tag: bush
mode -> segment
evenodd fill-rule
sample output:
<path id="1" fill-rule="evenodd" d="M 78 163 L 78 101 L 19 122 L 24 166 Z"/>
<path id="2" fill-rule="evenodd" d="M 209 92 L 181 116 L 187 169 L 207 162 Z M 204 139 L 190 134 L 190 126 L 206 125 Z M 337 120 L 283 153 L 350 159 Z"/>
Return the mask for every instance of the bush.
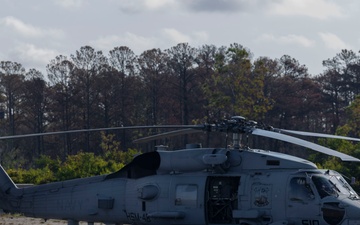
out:
<path id="1" fill-rule="evenodd" d="M 70 179 L 81 178 L 98 175 L 112 173 L 122 168 L 126 164 L 130 162 L 140 152 L 134 149 L 130 149 L 126 152 L 118 151 L 116 149 L 112 149 L 105 152 L 103 156 L 97 156 L 93 153 L 87 153 L 81 152 L 75 155 L 69 155 L 63 163 L 58 159 L 54 160 L 47 156 L 43 155 L 38 158 L 31 169 L 27 170 L 20 168 L 6 170 L 15 183 L 23 183 L 40 184 L 57 181 L 61 181 Z"/>
<path id="2" fill-rule="evenodd" d="M 10 169 L 7 171 L 9 175 L 12 179 L 14 183 L 19 184 L 40 184 L 57 181 L 56 180 L 54 176 L 54 174 L 49 168 L 45 167 L 46 168 L 38 169 L 31 169 L 27 170 L 21 169 Z"/>

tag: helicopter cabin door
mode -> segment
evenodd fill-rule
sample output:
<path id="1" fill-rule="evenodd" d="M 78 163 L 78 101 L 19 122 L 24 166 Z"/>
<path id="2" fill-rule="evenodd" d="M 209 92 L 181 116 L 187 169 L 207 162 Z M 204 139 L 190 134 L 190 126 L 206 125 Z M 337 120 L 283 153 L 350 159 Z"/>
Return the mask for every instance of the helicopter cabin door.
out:
<path id="1" fill-rule="evenodd" d="M 207 224 L 228 224 L 235 223 L 233 216 L 233 210 L 236 210 L 238 205 L 238 189 L 240 177 L 220 176 L 209 176 L 206 183 L 205 207 L 205 213 Z"/>
<path id="2" fill-rule="evenodd" d="M 304 224 L 319 225 L 320 223 L 321 215 L 320 211 L 319 200 L 315 194 L 314 190 L 308 182 L 305 176 L 298 175 L 290 177 L 288 183 L 287 202 L 286 207 L 287 219 L 294 224 Z"/>

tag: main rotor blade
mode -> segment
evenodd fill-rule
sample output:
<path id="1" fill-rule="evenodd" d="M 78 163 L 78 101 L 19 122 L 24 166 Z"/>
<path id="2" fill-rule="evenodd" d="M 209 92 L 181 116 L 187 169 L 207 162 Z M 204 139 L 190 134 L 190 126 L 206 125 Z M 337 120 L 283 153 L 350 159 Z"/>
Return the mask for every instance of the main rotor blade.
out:
<path id="1" fill-rule="evenodd" d="M 188 128 L 188 129 L 177 130 L 163 133 L 158 134 L 142 138 L 137 139 L 132 142 L 135 143 L 142 143 L 146 142 L 163 138 L 166 138 L 181 135 L 196 133 L 202 132 L 204 131 L 192 128 Z"/>
<path id="2" fill-rule="evenodd" d="M 348 155 L 331 149 L 314 143 L 310 142 L 294 137 L 287 135 L 265 130 L 255 128 L 252 132 L 252 134 L 271 138 L 298 145 L 323 153 L 328 155 L 335 156 L 340 158 L 344 161 L 351 161 L 360 162 L 360 159 L 358 159 L 354 157 Z"/>
<path id="3" fill-rule="evenodd" d="M 16 135 L 6 136 L 0 137 L 0 140 L 13 139 L 19 138 L 34 137 L 42 136 L 57 135 L 74 133 L 89 132 L 102 131 L 117 130 L 121 130 L 142 129 L 154 129 L 158 128 L 165 129 L 178 129 L 183 128 L 201 129 L 205 126 L 201 125 L 158 125 L 154 126 L 139 126 L 119 127 L 102 128 L 84 129 L 73 130 L 63 131 L 50 132 L 42 133 L 36 133 L 30 134 Z"/>
<path id="4" fill-rule="evenodd" d="M 360 139 L 358 138 L 349 137 L 334 135 L 319 133 L 307 132 L 301 131 L 289 130 L 279 129 L 280 132 L 284 132 L 285 133 L 299 135 L 303 136 L 318 137 L 340 139 L 354 141 L 360 141 Z"/>

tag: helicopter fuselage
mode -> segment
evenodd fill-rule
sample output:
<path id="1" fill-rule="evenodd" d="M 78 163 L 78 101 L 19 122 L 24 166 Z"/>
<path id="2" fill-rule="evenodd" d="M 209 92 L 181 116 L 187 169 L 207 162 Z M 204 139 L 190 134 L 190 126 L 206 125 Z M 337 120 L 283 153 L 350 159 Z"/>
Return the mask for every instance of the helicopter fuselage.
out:
<path id="1" fill-rule="evenodd" d="M 161 151 L 146 153 L 137 157 L 121 170 L 112 174 L 21 188 L 17 188 L 11 185 L 11 181 L 3 169 L 0 178 L 0 205 L 5 211 L 22 213 L 31 217 L 64 219 L 75 224 L 79 221 L 100 222 L 119 224 L 177 224 L 181 225 L 214 224 L 299 224 L 303 225 L 338 224 L 360 224 L 360 198 L 340 175 L 334 171 L 320 170 L 312 163 L 303 159 L 279 153 L 260 150 L 199 149 L 182 150 L 173 152 Z"/>

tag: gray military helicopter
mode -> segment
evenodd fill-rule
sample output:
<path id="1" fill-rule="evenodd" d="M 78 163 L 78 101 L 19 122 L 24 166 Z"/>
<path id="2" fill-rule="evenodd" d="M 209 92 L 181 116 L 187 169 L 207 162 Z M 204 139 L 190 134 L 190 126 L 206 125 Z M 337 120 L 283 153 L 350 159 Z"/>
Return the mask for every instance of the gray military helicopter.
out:
<path id="1" fill-rule="evenodd" d="M 241 134 L 254 135 L 280 140 L 312 149 L 319 152 L 338 157 L 345 161 L 360 161 L 356 158 L 287 134 L 332 138 L 339 138 L 356 141 L 360 139 L 323 134 L 276 129 L 259 125 L 242 117 L 237 116 L 219 123 L 212 124 L 181 126 L 151 126 L 150 128 L 176 128 L 181 130 L 169 132 L 166 136 L 195 132 L 225 132 L 233 135 L 232 147 L 218 148 L 203 148 L 198 145 L 190 145 L 185 149 L 173 151 L 157 150 L 136 156 L 133 161 L 120 170 L 110 174 L 33 186 L 22 188 L 17 187 L 2 167 L 0 169 L 0 207 L 6 212 L 18 212 L 30 217 L 67 220 L 69 225 L 79 224 L 79 221 L 85 221 L 90 225 L 100 221 L 106 224 L 141 224 L 208 225 L 225 224 L 258 225 L 262 224 L 277 225 L 293 224 L 298 225 L 360 225 L 360 197 L 337 171 L 318 169 L 314 163 L 301 158 L 281 153 L 243 147 L 240 143 Z M 149 128 L 148 126 L 107 128 L 105 129 L 140 129 Z M 157 136 L 145 138 L 137 141 L 146 141 L 165 136 L 161 134 Z M 60 134 L 64 132 L 55 132 L 44 135 Z M 3 137 L 3 139 L 15 138 L 19 136 Z M 104 129 L 93 129 L 88 131 L 95 131 Z M 40 134 L 26 135 L 35 136 Z"/>

